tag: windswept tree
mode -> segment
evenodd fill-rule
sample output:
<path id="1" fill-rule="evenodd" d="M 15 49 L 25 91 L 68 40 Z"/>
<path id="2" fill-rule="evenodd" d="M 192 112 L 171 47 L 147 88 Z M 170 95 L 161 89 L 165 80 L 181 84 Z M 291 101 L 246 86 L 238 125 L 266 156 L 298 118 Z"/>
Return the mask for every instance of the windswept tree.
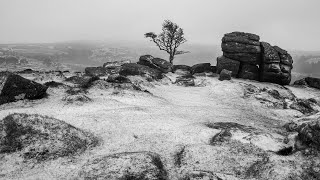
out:
<path id="1" fill-rule="evenodd" d="M 179 51 L 178 48 L 179 46 L 187 41 L 184 36 L 184 34 L 183 29 L 179 27 L 176 23 L 174 23 L 169 20 L 165 20 L 162 26 L 162 32 L 158 35 L 157 35 L 153 32 L 146 33 L 144 37 L 149 38 L 159 47 L 160 50 L 166 51 L 169 55 L 169 60 L 172 65 L 173 62 L 173 58 L 174 60 L 175 55 L 179 55 L 181 54 L 188 53 L 188 51 Z"/>

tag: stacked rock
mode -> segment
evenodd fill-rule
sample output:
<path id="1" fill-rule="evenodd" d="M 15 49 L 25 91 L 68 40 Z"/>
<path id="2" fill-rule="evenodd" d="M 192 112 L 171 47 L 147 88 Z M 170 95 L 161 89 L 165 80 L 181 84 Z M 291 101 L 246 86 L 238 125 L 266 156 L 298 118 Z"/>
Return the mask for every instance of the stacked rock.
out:
<path id="1" fill-rule="evenodd" d="M 222 46 L 223 56 L 218 58 L 217 63 L 218 61 L 217 68 L 219 74 L 222 69 L 226 69 L 232 71 L 232 76 L 237 77 L 243 78 L 247 79 L 258 80 L 259 76 L 259 72 L 258 67 L 261 61 L 261 52 L 260 41 L 259 43 L 260 37 L 257 35 L 248 33 L 238 32 L 232 32 L 225 35 L 222 40 Z"/>
<path id="2" fill-rule="evenodd" d="M 260 80 L 266 82 L 271 82 L 284 85 L 290 83 L 291 79 L 291 72 L 293 61 L 293 60 L 290 54 L 286 51 L 277 46 L 272 46 L 268 43 L 264 42 L 261 42 L 262 51 L 263 57 L 262 55 L 263 60 L 261 64 L 261 69 Z"/>
<path id="3" fill-rule="evenodd" d="M 217 58 L 217 73 L 219 73 L 224 69 L 232 71 L 232 76 L 245 79 L 257 80 L 262 81 L 275 83 L 283 85 L 289 84 L 291 80 L 291 71 L 293 62 L 292 58 L 288 52 L 276 46 L 272 46 L 269 44 L 264 42 L 260 42 L 260 37 L 254 34 L 241 32 L 234 32 L 225 34 L 222 40 L 222 46 L 223 56 Z"/>

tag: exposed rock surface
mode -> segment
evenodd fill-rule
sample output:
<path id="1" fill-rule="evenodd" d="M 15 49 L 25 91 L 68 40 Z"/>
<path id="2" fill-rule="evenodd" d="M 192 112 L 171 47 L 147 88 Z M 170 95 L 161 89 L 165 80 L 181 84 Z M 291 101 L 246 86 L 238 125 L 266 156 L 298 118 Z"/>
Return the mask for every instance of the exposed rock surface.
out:
<path id="1" fill-rule="evenodd" d="M 197 73 L 210 72 L 212 71 L 211 64 L 209 63 L 199 63 L 201 64 L 196 64 L 191 67 L 192 73 L 193 74 Z"/>
<path id="2" fill-rule="evenodd" d="M 227 80 L 231 80 L 232 73 L 233 72 L 225 69 L 224 69 L 220 72 L 219 79 L 220 81 Z"/>
<path id="3" fill-rule="evenodd" d="M 90 161 L 84 165 L 79 173 L 79 177 L 82 179 L 97 179 L 120 180 L 120 179 L 127 180 L 167 180 L 167 173 L 164 167 L 160 157 L 158 154 L 150 152 L 125 152 L 123 153 L 114 154 L 100 158 L 94 159 Z"/>
<path id="4" fill-rule="evenodd" d="M 121 67 L 123 64 L 130 63 L 132 62 L 129 60 L 124 60 L 122 61 L 117 61 L 107 62 L 103 64 L 103 67 L 108 68 Z"/>
<path id="5" fill-rule="evenodd" d="M 318 78 L 306 77 L 308 78 L 305 78 L 306 83 L 311 87 L 315 88 L 320 89 L 320 79 Z"/>
<path id="6" fill-rule="evenodd" d="M 6 117 L 0 121 L 0 136 L 1 152 L 20 152 L 25 159 L 34 159 L 39 160 L 54 159 L 60 157 L 66 156 L 81 152 L 90 147 L 97 145 L 98 141 L 93 135 L 76 128 L 62 121 L 45 116 L 38 115 L 18 114 L 13 114 Z"/>
<path id="7" fill-rule="evenodd" d="M 73 83 L 77 86 L 81 87 L 82 88 L 87 88 L 91 86 L 92 82 L 97 81 L 95 80 L 99 80 L 99 77 L 95 76 L 80 76 L 82 77 L 77 76 L 74 76 L 67 78 L 65 81 Z"/>
<path id="8" fill-rule="evenodd" d="M 228 70 L 232 72 L 232 76 L 235 77 L 238 75 L 239 70 L 240 66 L 240 62 L 235 60 L 230 59 L 223 56 L 217 58 L 217 73 L 220 74 L 223 69 L 224 69 Z"/>
<path id="9" fill-rule="evenodd" d="M 176 82 L 175 80 L 175 84 L 182 86 L 187 86 L 185 87 L 191 86 L 195 86 L 195 84 L 194 77 L 190 75 L 188 76 L 183 76 L 177 77 Z"/>
<path id="10" fill-rule="evenodd" d="M 107 82 L 116 83 L 131 83 L 130 79 L 129 79 L 126 77 L 121 75 L 115 74 L 113 75 L 109 75 L 107 79 Z"/>
<path id="11" fill-rule="evenodd" d="M 153 56 L 149 55 L 144 55 L 139 58 L 138 64 L 144 65 L 149 67 L 152 68 L 156 69 L 164 73 L 171 72 L 172 70 L 172 64 L 169 62 L 163 59 L 159 58 L 154 58 Z"/>
<path id="12" fill-rule="evenodd" d="M 257 80 L 275 83 L 282 85 L 288 85 L 291 80 L 291 71 L 293 62 L 292 58 L 288 52 L 284 50 L 277 46 L 271 46 L 269 43 L 263 42 L 260 43 L 260 37 L 254 34 L 241 32 L 234 32 L 223 35 L 221 47 L 223 52 L 223 56 L 217 59 L 217 65 L 218 73 L 223 69 L 229 70 L 233 72 L 232 76 L 246 79 Z"/>
<path id="13" fill-rule="evenodd" d="M 122 65 L 121 69 L 119 73 L 119 74 L 124 76 L 133 75 L 139 75 L 151 78 L 152 79 L 161 79 L 162 77 L 162 72 L 156 69 L 150 68 L 150 67 L 139 64 L 133 63 L 129 63 Z"/>
<path id="14" fill-rule="evenodd" d="M 291 73 L 292 65 L 293 61 L 291 56 L 284 50 L 276 46 L 274 47 L 270 45 L 271 44 L 265 42 L 261 42 L 261 46 L 263 51 L 263 58 L 262 62 L 260 66 L 261 73 L 260 75 L 261 79 L 259 80 L 263 81 L 275 83 L 283 85 L 287 85 L 290 83 L 291 79 Z"/>
<path id="15" fill-rule="evenodd" d="M 24 78 L 18 75 L 12 73 L 6 72 L 0 72 L 0 105 L 5 103 L 12 102 L 23 99 L 39 99 L 43 98 L 46 94 L 47 89 L 48 87 L 30 80 Z"/>

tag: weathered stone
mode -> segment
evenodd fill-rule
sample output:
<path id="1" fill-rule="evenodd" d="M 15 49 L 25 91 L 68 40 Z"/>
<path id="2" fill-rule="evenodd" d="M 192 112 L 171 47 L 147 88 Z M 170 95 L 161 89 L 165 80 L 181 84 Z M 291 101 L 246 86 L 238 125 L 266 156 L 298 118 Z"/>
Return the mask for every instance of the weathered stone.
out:
<path id="1" fill-rule="evenodd" d="M 48 87 L 30 80 L 24 78 L 18 75 L 12 73 L 6 72 L 0 72 L 0 105 L 6 103 L 12 102 L 23 99 L 30 99 L 30 100 L 43 98 L 46 94 Z"/>
<path id="2" fill-rule="evenodd" d="M 153 79 L 160 79 L 163 77 L 161 71 L 160 71 L 156 69 L 151 68 L 147 66 L 142 65 L 134 63 L 126 63 L 128 64 L 123 64 L 119 73 L 119 74 L 124 76 L 137 75 L 149 77 Z"/>
<path id="3" fill-rule="evenodd" d="M 278 53 L 275 48 L 273 48 L 270 44 L 265 42 L 261 42 L 262 51 L 263 55 L 263 63 L 280 63 L 280 58 Z"/>
<path id="4" fill-rule="evenodd" d="M 279 72 L 281 73 L 269 72 L 263 72 L 261 76 L 260 77 L 260 81 L 265 82 L 269 82 L 278 84 L 282 85 L 286 85 L 290 84 L 291 78 L 291 74 L 289 73 L 285 73 Z"/>
<path id="5" fill-rule="evenodd" d="M 107 73 L 107 69 L 103 67 L 86 67 L 85 70 L 85 74 L 89 76 L 105 76 L 109 73 Z"/>
<path id="6" fill-rule="evenodd" d="M 232 71 L 231 71 L 224 69 L 220 72 L 219 79 L 220 81 L 227 80 L 231 80 Z"/>
<path id="7" fill-rule="evenodd" d="M 160 157 L 158 154 L 150 152 L 127 152 L 123 153 L 114 154 L 110 155 L 99 158 L 93 159 L 86 163 L 82 168 L 79 173 L 79 177 L 82 179 L 97 179 L 120 180 L 164 180 L 168 179 L 166 170 L 165 170 Z"/>
<path id="8" fill-rule="evenodd" d="M 224 52 L 223 55 L 224 56 L 231 59 L 239 61 L 246 63 L 253 64 L 260 64 L 261 60 L 261 56 L 260 54 L 244 53 L 232 53 Z"/>
<path id="9" fill-rule="evenodd" d="M 232 72 L 232 76 L 236 77 L 237 76 L 239 71 L 240 63 L 241 62 L 237 61 L 227 58 L 223 56 L 217 58 L 217 73 L 220 74 L 220 72 L 224 69 L 228 70 Z"/>
<path id="10" fill-rule="evenodd" d="M 85 75 L 80 77 L 78 76 L 73 76 L 66 79 L 65 81 L 70 82 L 82 88 L 89 88 L 93 82 L 100 79 L 98 76 L 87 76 Z"/>
<path id="11" fill-rule="evenodd" d="M 305 78 L 298 80 L 293 83 L 293 85 L 297 85 L 306 86 L 308 85 L 306 81 L 305 82 Z"/>
<path id="12" fill-rule="evenodd" d="M 138 64 L 144 65 L 149 67 L 152 68 L 156 69 L 164 73 L 171 72 L 172 70 L 172 64 L 165 60 L 160 58 L 154 58 L 153 56 L 149 55 L 144 55 L 139 58 L 139 60 Z"/>
<path id="13" fill-rule="evenodd" d="M 173 65 L 172 70 L 174 72 L 179 69 L 184 70 L 191 72 L 192 70 L 193 69 L 189 66 L 185 65 Z"/>
<path id="14" fill-rule="evenodd" d="M 281 72 L 286 73 L 291 73 L 292 66 L 281 64 L 280 65 Z"/>
<path id="15" fill-rule="evenodd" d="M 269 72 L 280 73 L 281 71 L 279 63 L 273 63 L 269 64 L 265 64 L 261 67 L 263 67 L 263 71 L 265 72 Z"/>
<path id="16" fill-rule="evenodd" d="M 235 37 L 229 36 L 224 36 L 222 39 L 222 41 L 223 43 L 234 42 L 245 44 L 258 46 L 260 45 L 259 41 L 251 40 L 246 37 L 242 36 L 233 36 Z"/>
<path id="17" fill-rule="evenodd" d="M 228 33 L 223 36 L 228 37 L 239 37 L 247 39 L 254 41 L 259 41 L 260 39 L 261 38 L 257 35 L 251 33 L 239 32 L 231 32 L 233 33 Z"/>
<path id="18" fill-rule="evenodd" d="M 254 80 L 259 80 L 259 69 L 256 65 L 246 64 L 242 64 L 240 70 L 238 77 L 240 78 Z"/>
<path id="19" fill-rule="evenodd" d="M 11 114 L 0 121 L 0 153 L 17 152 L 22 155 L 25 159 L 34 159 L 39 160 L 54 159 L 80 153 L 89 148 L 98 144 L 98 140 L 91 134 L 83 131 L 68 124 L 63 121 L 45 116 L 43 116 L 36 114 Z"/>
<path id="20" fill-rule="evenodd" d="M 307 77 L 306 79 L 305 77 L 305 80 L 309 86 L 315 88 L 320 89 L 320 78 Z"/>
<path id="21" fill-rule="evenodd" d="M 131 83 L 130 79 L 129 79 L 126 77 L 121 75 L 115 74 L 111 75 L 109 75 L 107 79 L 107 82 L 116 83 Z"/>
<path id="22" fill-rule="evenodd" d="M 261 49 L 260 46 L 251 45 L 238 43 L 236 42 L 225 42 L 227 43 L 222 43 L 222 50 L 223 52 L 234 53 L 250 53 L 257 54 L 261 53 Z"/>
<path id="23" fill-rule="evenodd" d="M 202 63 L 194 65 L 191 67 L 193 75 L 195 73 L 211 72 L 211 64 L 209 63 Z"/>
<path id="24" fill-rule="evenodd" d="M 280 59 L 280 61 L 282 64 L 290 66 L 292 69 L 293 60 L 290 54 L 285 50 L 284 50 L 281 48 L 277 46 L 273 46 L 274 49 L 278 52 Z"/>

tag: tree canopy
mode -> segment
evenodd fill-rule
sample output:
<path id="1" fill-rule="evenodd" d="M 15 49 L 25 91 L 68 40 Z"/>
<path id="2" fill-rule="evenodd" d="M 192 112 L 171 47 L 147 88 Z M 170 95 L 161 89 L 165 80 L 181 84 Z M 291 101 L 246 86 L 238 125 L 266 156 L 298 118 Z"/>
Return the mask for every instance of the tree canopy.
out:
<path id="1" fill-rule="evenodd" d="M 145 33 L 145 37 L 150 39 L 158 46 L 160 50 L 166 51 L 169 55 L 169 59 L 170 63 L 173 63 L 174 56 L 186 53 L 188 53 L 188 51 L 184 51 L 178 50 L 179 46 L 187 41 L 185 37 L 184 38 L 184 33 L 183 29 L 179 27 L 176 23 L 174 23 L 169 20 L 165 20 L 163 24 L 162 25 L 162 32 L 158 35 L 153 32 Z"/>

